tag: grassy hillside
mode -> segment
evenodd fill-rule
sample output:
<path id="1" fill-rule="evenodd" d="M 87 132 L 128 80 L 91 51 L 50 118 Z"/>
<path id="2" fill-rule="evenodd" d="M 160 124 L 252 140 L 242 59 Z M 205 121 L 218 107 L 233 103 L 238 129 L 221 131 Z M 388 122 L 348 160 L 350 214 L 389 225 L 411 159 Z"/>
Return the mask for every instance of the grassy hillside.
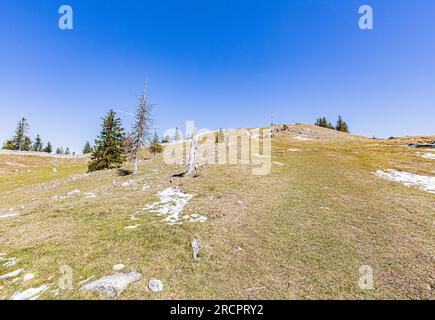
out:
<path id="1" fill-rule="evenodd" d="M 435 160 L 421 158 L 421 150 L 408 149 L 390 141 L 366 139 L 326 129 L 300 125 L 274 134 L 272 155 L 273 169 L 269 175 L 253 176 L 248 165 L 209 165 L 201 167 L 194 177 L 172 178 L 181 168 L 164 164 L 162 156 L 141 160 L 139 175 L 127 176 L 116 169 L 88 174 L 86 159 L 60 159 L 26 156 L 0 155 L 0 218 L 0 259 L 0 276 L 23 268 L 22 275 L 0 280 L 0 299 L 9 299 L 14 293 L 44 285 L 51 285 L 39 299 L 60 299 L 107 298 L 100 295 L 79 290 L 79 283 L 91 277 L 96 279 L 115 273 L 111 268 L 117 264 L 125 264 L 125 271 L 138 271 L 143 278 L 129 287 L 118 299 L 347 299 L 391 299 L 431 299 L 435 275 L 433 270 L 434 244 L 433 220 L 435 209 L 435 195 L 416 187 L 408 187 L 399 182 L 389 181 L 375 175 L 377 170 L 393 169 L 430 177 L 435 177 Z M 175 225 L 158 222 L 163 218 L 143 208 L 158 201 L 157 192 L 174 187 L 193 196 L 184 209 L 182 214 L 205 216 L 208 221 Z M 364 265 L 372 266 L 374 273 L 374 290 L 361 290 L 358 285 L 359 268 Z M 73 290 L 57 290 L 57 282 L 62 276 L 59 269 L 64 264 L 73 269 Z M 160 293 L 152 293 L 147 289 L 148 281 L 153 278 L 162 280 L 166 288 Z M 199 259 L 193 260 L 191 245 L 192 238 L 198 238 L 201 247 Z M 35 277 L 27 282 L 22 280 L 23 273 L 32 273 Z M 6 263 L 10 258 L 16 258 L 16 264 L 11 266 Z M 300 133 L 308 138 L 300 141 Z"/>

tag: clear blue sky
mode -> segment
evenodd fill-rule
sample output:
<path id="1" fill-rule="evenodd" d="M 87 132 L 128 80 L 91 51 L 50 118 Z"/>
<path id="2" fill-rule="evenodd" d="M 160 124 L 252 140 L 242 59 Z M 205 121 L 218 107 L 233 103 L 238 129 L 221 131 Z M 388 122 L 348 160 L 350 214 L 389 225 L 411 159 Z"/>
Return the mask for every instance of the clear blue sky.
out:
<path id="1" fill-rule="evenodd" d="M 154 115 L 159 132 L 176 126 L 184 128 L 185 120 L 195 120 L 199 128 L 259 127 L 269 124 L 272 111 L 278 123 L 313 122 L 318 115 L 326 115 L 332 122 L 340 113 L 350 125 L 352 132 L 372 136 L 424 135 L 435 134 L 435 0 L 306 0 L 260 1 L 256 0 L 138 1 L 8 0 L 0 4 L 0 143 L 12 135 L 18 119 L 24 116 L 30 121 L 32 138 L 38 133 L 56 146 L 69 146 L 78 153 L 86 140 L 94 141 L 100 127 L 100 119 L 111 107 L 134 113 L 146 76 L 150 79 L 150 102 L 155 103 Z M 358 28 L 358 7 L 369 3 L 374 9 L 374 30 L 364 32 Z M 74 31 L 61 31 L 58 27 L 58 8 L 64 3 L 74 8 Z M 130 127 L 133 118 L 123 113 L 124 126 Z"/>

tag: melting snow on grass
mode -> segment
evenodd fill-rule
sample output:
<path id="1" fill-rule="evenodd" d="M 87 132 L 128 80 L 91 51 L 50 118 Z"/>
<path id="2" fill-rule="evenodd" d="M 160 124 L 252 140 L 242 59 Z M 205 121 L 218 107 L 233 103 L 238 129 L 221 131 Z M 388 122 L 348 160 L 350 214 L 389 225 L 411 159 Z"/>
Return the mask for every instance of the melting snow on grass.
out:
<path id="1" fill-rule="evenodd" d="M 431 193 L 435 194 L 435 177 L 426 176 L 414 174 L 406 172 L 402 172 L 390 169 L 385 171 L 378 170 L 376 173 L 377 176 L 390 180 L 394 181 L 401 182 L 406 186 L 413 186 L 418 187 L 423 190 Z"/>
<path id="2" fill-rule="evenodd" d="M 167 188 L 157 194 L 160 201 L 153 204 L 148 205 L 143 209 L 153 213 L 157 213 L 158 216 L 165 216 L 165 218 L 161 221 L 170 225 L 176 225 L 183 224 L 183 222 L 188 222 L 192 223 L 197 222 L 203 222 L 207 221 L 207 217 L 196 214 L 187 215 L 182 215 L 183 210 L 193 196 L 188 194 L 183 193 L 179 188 Z"/>
<path id="3" fill-rule="evenodd" d="M 17 263 L 17 259 L 15 257 L 9 258 L 4 258 L 5 254 L 0 254 L 0 263 L 3 263 L 3 267 L 11 267 L 16 265 Z"/>
<path id="4" fill-rule="evenodd" d="M 304 141 L 308 141 L 312 140 L 305 135 L 299 135 L 293 138 L 296 140 Z"/>
<path id="5" fill-rule="evenodd" d="M 421 154 L 421 158 L 428 159 L 435 159 L 435 153 L 426 153 L 422 155 Z"/>
<path id="6" fill-rule="evenodd" d="M 24 291 L 15 293 L 11 298 L 13 300 L 34 300 L 38 299 L 40 295 L 46 291 L 49 287 L 48 285 L 43 285 L 37 288 L 31 288 Z"/>

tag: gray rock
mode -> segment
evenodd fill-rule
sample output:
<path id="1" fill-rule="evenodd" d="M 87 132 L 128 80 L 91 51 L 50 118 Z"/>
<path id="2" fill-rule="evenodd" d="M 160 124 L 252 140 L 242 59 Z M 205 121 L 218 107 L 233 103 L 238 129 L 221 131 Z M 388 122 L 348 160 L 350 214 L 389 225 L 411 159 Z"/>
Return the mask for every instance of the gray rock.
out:
<path id="1" fill-rule="evenodd" d="M 195 260 L 196 259 L 197 259 L 199 251 L 199 246 L 198 241 L 195 237 L 192 241 L 193 256 Z"/>
<path id="2" fill-rule="evenodd" d="M 127 289 L 129 285 L 140 280 L 141 276 L 142 275 L 136 272 L 132 272 L 127 274 L 123 273 L 119 273 L 99 279 L 83 286 L 80 290 L 95 291 L 99 292 L 106 295 L 110 297 L 118 296 Z"/>
<path id="3" fill-rule="evenodd" d="M 163 291 L 163 289 L 164 287 L 162 282 L 163 281 L 154 279 L 150 281 L 148 286 L 151 291 L 156 293 L 159 292 Z"/>

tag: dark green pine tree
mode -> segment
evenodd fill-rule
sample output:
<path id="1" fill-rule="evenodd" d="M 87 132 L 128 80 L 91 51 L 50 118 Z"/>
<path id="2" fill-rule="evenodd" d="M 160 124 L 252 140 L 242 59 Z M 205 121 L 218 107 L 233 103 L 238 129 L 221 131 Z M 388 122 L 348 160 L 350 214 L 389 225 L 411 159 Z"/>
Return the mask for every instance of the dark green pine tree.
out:
<path id="1" fill-rule="evenodd" d="M 92 153 L 92 148 L 89 142 L 90 141 L 86 141 L 85 145 L 82 152 L 84 154 L 88 154 Z"/>
<path id="2" fill-rule="evenodd" d="M 169 143 L 170 142 L 170 138 L 169 135 L 167 135 L 163 138 L 162 139 L 162 143 Z"/>
<path id="3" fill-rule="evenodd" d="M 65 155 L 70 155 L 71 153 L 69 147 L 67 147 L 65 153 Z"/>
<path id="4" fill-rule="evenodd" d="M 4 143 L 2 148 L 6 150 L 15 150 L 15 146 L 13 141 L 14 140 L 10 139 L 8 140 Z"/>
<path id="5" fill-rule="evenodd" d="M 14 150 L 22 151 L 26 147 L 28 143 L 30 138 L 27 137 L 29 126 L 27 120 L 23 117 L 18 123 L 15 132 L 15 134 L 12 140 L 14 144 Z"/>
<path id="6" fill-rule="evenodd" d="M 154 157 L 157 153 L 162 153 L 163 151 L 163 145 L 162 147 L 159 143 L 159 138 L 157 133 L 155 130 L 155 133 L 152 139 L 151 143 L 149 147 L 149 151 L 153 154 Z"/>
<path id="7" fill-rule="evenodd" d="M 340 115 L 339 118 L 337 122 L 336 129 L 338 131 L 349 133 L 349 128 L 347 124 L 342 118 Z"/>
<path id="8" fill-rule="evenodd" d="M 52 153 L 52 146 L 50 142 L 48 142 L 46 146 L 43 150 L 43 152 L 50 153 Z"/>
<path id="9" fill-rule="evenodd" d="M 95 147 L 91 157 L 91 160 L 88 167 L 89 172 L 119 167 L 124 163 L 126 157 L 124 151 L 124 143 L 125 137 L 124 130 L 122 127 L 121 119 L 117 117 L 115 111 L 110 110 L 107 115 L 103 120 L 102 129 L 95 143 Z"/>
<path id="10" fill-rule="evenodd" d="M 43 143 L 41 139 L 39 134 L 38 133 L 35 139 L 35 141 L 33 145 L 32 150 L 37 152 L 41 152 L 43 148 Z"/>
<path id="11" fill-rule="evenodd" d="M 30 137 L 29 136 L 25 136 L 24 141 L 24 143 L 22 149 L 24 151 L 31 151 L 32 149 L 32 141 Z"/>
<path id="12" fill-rule="evenodd" d="M 56 150 L 56 154 L 61 155 L 65 154 L 64 153 L 63 147 L 58 147 Z"/>
<path id="13" fill-rule="evenodd" d="M 225 137 L 224 132 L 222 128 L 220 128 L 217 134 L 215 139 L 215 143 L 223 143 L 225 141 Z"/>
<path id="14" fill-rule="evenodd" d="M 175 135 L 174 140 L 176 141 L 180 141 L 181 139 L 181 134 L 179 129 L 178 128 L 177 126 L 175 133 Z"/>

